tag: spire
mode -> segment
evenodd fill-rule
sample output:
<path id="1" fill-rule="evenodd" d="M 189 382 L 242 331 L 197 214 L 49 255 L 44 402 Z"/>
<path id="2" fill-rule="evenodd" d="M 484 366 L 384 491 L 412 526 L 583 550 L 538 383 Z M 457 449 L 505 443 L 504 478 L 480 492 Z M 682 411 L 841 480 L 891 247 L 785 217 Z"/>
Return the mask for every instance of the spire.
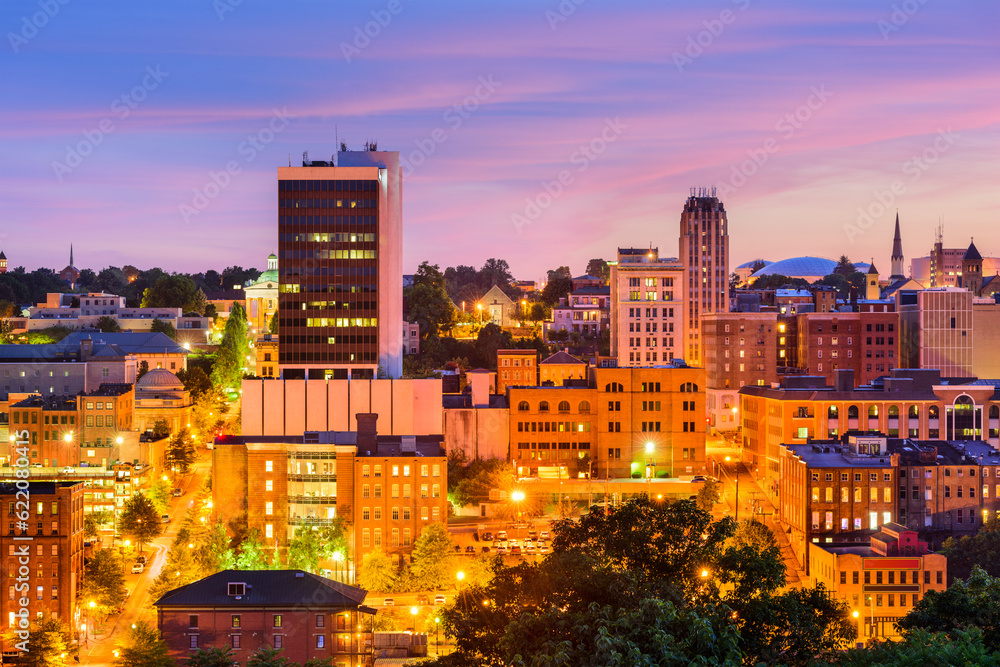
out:
<path id="1" fill-rule="evenodd" d="M 73 246 L 71 243 L 70 257 L 69 262 L 69 266 L 72 267 L 74 266 L 73 253 Z"/>
<path id="2" fill-rule="evenodd" d="M 974 244 L 974 240 L 970 239 L 970 245 L 965 254 L 963 259 L 968 260 L 982 260 L 982 256 Z"/>
<path id="3" fill-rule="evenodd" d="M 895 225 L 895 231 L 891 259 L 891 270 L 890 281 L 893 282 L 897 280 L 905 279 L 904 270 L 904 259 L 902 249 L 900 228 L 898 211 L 897 210 Z"/>
<path id="4" fill-rule="evenodd" d="M 868 275 L 876 275 L 879 273 L 875 266 L 873 262 L 873 257 L 872 259 L 869 268 L 867 272 Z"/>

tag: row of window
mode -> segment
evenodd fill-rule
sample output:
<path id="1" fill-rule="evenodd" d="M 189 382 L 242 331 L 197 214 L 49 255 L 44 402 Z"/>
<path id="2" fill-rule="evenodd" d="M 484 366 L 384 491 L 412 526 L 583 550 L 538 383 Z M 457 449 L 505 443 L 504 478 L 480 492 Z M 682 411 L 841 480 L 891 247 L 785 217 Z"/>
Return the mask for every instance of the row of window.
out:
<path id="1" fill-rule="evenodd" d="M 834 519 L 832 511 L 827 511 L 823 513 L 823 526 L 822 530 L 831 531 L 834 529 Z M 868 530 L 878 530 L 879 524 L 879 512 L 869 512 L 868 517 Z M 814 510 L 811 514 L 811 524 L 813 530 L 820 530 L 820 512 Z M 853 530 L 863 530 L 863 518 L 859 516 L 853 518 Z M 840 530 L 845 531 L 850 530 L 850 519 L 846 517 L 841 517 Z M 892 512 L 886 511 L 882 513 L 882 524 L 892 523 Z M 818 537 L 813 539 L 818 542 Z"/>
<path id="2" fill-rule="evenodd" d="M 53 584 L 50 589 L 51 600 L 59 600 L 59 588 L 57 584 Z M 38 585 L 36 588 L 35 600 L 43 600 L 45 593 L 44 586 Z M 8 593 L 8 600 L 15 601 L 15 585 L 10 585 Z M 10 627 L 14 627 L 14 612 L 10 612 Z M 24 593 L 19 593 L 18 597 L 24 596 Z M 43 612 L 39 611 L 39 615 Z"/>
<path id="3" fill-rule="evenodd" d="M 566 432 L 570 433 L 579 432 L 590 432 L 590 422 L 532 422 L 518 422 L 518 432 Z"/>
<path id="4" fill-rule="evenodd" d="M 629 347 L 649 347 L 654 348 L 658 346 L 659 339 L 655 337 L 647 337 L 644 339 L 640 337 L 629 337 Z M 662 337 L 662 347 L 671 347 L 674 345 L 674 341 L 673 337 Z"/>
<path id="5" fill-rule="evenodd" d="M 586 414 L 590 412 L 591 407 L 589 401 L 581 401 L 577 407 L 577 412 Z M 567 401 L 560 401 L 557 407 L 558 412 L 565 413 L 571 412 L 571 404 Z M 540 401 L 538 409 L 539 412 L 550 412 L 550 405 L 548 401 Z M 530 411 L 530 405 L 528 401 L 520 401 L 518 405 L 518 410 L 522 412 Z"/>
<path id="6" fill-rule="evenodd" d="M 565 450 L 590 450 L 590 442 L 582 442 L 578 443 L 574 442 L 560 442 L 556 443 L 540 442 L 536 443 L 518 442 L 518 449 L 523 450 L 533 449 L 544 450 L 554 449 Z"/>
<path id="7" fill-rule="evenodd" d="M 41 501 L 35 502 L 35 514 L 40 516 L 45 513 L 45 502 Z M 59 502 L 53 501 L 50 504 L 50 510 L 49 514 L 52 516 L 58 515 Z M 16 506 L 14 501 L 10 501 L 8 504 L 8 515 L 14 515 Z"/>
<path id="8" fill-rule="evenodd" d="M 379 548 L 383 547 L 383 532 L 381 528 L 362 528 L 362 546 L 367 548 L 370 547 Z M 440 521 L 440 511 L 438 507 L 433 507 L 433 512 L 429 513 L 427 507 L 421 508 L 421 520 L 425 521 L 429 520 Z M 390 532 L 390 546 L 396 547 L 400 546 L 400 528 L 392 528 Z M 405 528 L 404 535 L 407 541 L 403 546 L 410 546 L 409 542 L 410 530 Z"/>
<path id="9" fill-rule="evenodd" d="M 440 464 L 434 464 L 430 466 L 426 465 L 420 465 L 420 477 L 426 477 L 431 476 L 436 477 L 440 477 Z M 391 477 L 400 477 L 400 469 L 403 477 L 409 477 L 411 468 L 408 464 L 387 466 L 391 471 Z M 366 464 L 362 466 L 362 477 L 370 477 L 372 469 L 370 465 Z M 377 463 L 374 467 L 374 477 L 382 477 L 382 465 Z"/>
<path id="10" fill-rule="evenodd" d="M 823 502 L 829 503 L 834 502 L 834 487 L 825 487 L 822 494 Z M 840 487 L 840 503 L 849 503 L 851 494 L 849 487 Z M 879 502 L 879 487 L 869 487 L 869 502 Z M 887 487 L 882 487 L 882 502 L 887 503 L 892 503 L 892 497 L 891 488 Z M 812 487 L 811 492 L 811 496 L 812 502 L 820 502 L 820 487 Z M 860 503 L 862 500 L 863 492 L 862 488 L 856 487 L 853 492 L 854 502 Z"/>
<path id="11" fill-rule="evenodd" d="M 436 498 L 440 498 L 440 484 L 431 485 L 423 484 L 420 488 L 420 498 L 426 498 L 431 497 Z M 362 486 L 362 497 L 367 498 L 371 497 L 378 498 L 382 497 L 382 484 L 375 484 L 373 488 L 367 483 Z M 392 484 L 390 498 L 400 498 L 400 484 Z M 402 498 L 411 498 L 411 484 L 402 484 Z"/>
<path id="12" fill-rule="evenodd" d="M 659 309 L 654 307 L 652 308 L 629 308 L 629 318 L 635 318 L 650 317 L 654 318 L 658 317 L 658 310 L 660 311 L 663 319 L 672 318 L 674 317 L 674 308 L 665 308 Z"/>

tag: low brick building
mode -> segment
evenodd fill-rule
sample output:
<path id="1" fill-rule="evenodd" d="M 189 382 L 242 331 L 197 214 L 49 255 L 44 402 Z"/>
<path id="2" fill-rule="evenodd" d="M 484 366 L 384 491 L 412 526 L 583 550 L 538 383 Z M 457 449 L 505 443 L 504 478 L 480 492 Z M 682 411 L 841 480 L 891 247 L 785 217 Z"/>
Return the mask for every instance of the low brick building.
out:
<path id="1" fill-rule="evenodd" d="M 329 659 L 336 667 L 349 667 L 372 664 L 372 638 L 376 609 L 363 605 L 367 591 L 299 570 L 253 571 L 226 570 L 169 592 L 155 602 L 158 629 L 172 656 L 180 663 L 201 648 L 229 646 L 234 650 L 234 664 L 246 664 L 251 654 L 259 648 L 283 649 L 282 656 L 300 665 L 311 659 Z"/>

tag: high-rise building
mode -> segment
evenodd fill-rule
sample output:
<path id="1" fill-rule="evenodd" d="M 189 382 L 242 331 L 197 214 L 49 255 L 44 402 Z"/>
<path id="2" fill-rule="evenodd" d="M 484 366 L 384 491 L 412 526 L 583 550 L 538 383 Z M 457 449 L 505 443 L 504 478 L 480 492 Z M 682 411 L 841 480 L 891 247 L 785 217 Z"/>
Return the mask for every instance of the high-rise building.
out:
<path id="1" fill-rule="evenodd" d="M 699 366 L 703 364 L 700 338 L 701 316 L 712 313 L 729 312 L 729 243 L 727 214 L 721 201 L 716 197 L 714 188 L 693 188 L 690 197 L 686 200 L 680 221 L 679 258 L 685 268 L 685 283 L 682 290 L 686 295 L 686 306 L 684 310 L 683 343 L 683 357 L 689 364 Z"/>
<path id="2" fill-rule="evenodd" d="M 278 167 L 279 277 L 278 315 L 281 338 L 280 370 L 285 379 L 375 378 L 381 370 L 391 378 L 402 374 L 402 208 L 401 175 L 398 152 L 367 150 L 338 152 L 336 163 L 303 159 L 303 167 Z"/>
<path id="3" fill-rule="evenodd" d="M 618 261 L 611 266 L 611 356 L 617 358 L 618 367 L 648 367 L 666 364 L 683 357 L 683 334 L 682 327 L 686 290 L 684 286 L 684 266 L 675 258 L 659 259 L 658 248 L 618 248 Z"/>
<path id="4" fill-rule="evenodd" d="M 943 378 L 965 378 L 973 376 L 973 294 L 965 289 L 950 286 L 919 291 L 904 290 L 896 294 L 896 308 L 899 314 L 901 328 L 900 337 L 900 366 L 910 368 L 939 369 Z"/>

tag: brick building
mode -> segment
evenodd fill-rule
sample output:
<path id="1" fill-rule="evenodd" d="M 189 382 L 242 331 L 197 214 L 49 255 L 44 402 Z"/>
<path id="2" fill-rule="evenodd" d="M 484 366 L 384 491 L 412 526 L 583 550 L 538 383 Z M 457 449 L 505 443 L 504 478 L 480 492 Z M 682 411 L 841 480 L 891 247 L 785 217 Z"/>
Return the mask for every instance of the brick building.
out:
<path id="1" fill-rule="evenodd" d="M 797 315 L 797 366 L 809 374 L 820 375 L 832 380 L 834 371 L 841 369 L 853 369 L 856 385 L 868 384 L 877 378 L 887 375 L 893 369 L 900 366 L 899 352 L 900 348 L 899 314 L 894 312 L 868 312 L 836 313 L 809 313 Z"/>
<path id="2" fill-rule="evenodd" d="M 14 482 L 0 482 L 0 503 L 7 509 L 6 524 L 0 534 L 0 552 L 6 561 L 0 571 L 0 587 L 9 593 L 0 597 L 0 613 L 6 625 L 13 625 L 15 615 L 22 607 L 20 598 L 27 598 L 28 617 L 53 617 L 71 626 L 76 626 L 79 620 L 76 598 L 82 582 L 84 570 L 83 557 L 83 504 L 84 486 L 82 482 L 43 482 L 31 481 L 26 492 L 20 491 Z M 26 529 L 18 526 L 25 511 L 28 515 Z"/>
<path id="3" fill-rule="evenodd" d="M 811 578 L 814 584 L 822 584 L 835 597 L 847 603 L 858 616 L 858 639 L 864 641 L 899 637 L 894 624 L 918 604 L 929 591 L 945 591 L 947 584 L 947 560 L 945 556 L 928 551 L 926 542 L 918 539 L 916 532 L 895 523 L 888 523 L 872 536 L 870 545 L 832 547 L 820 546 L 812 550 L 810 556 Z"/>
<path id="4" fill-rule="evenodd" d="M 676 258 L 660 258 L 657 248 L 619 248 L 616 262 L 611 264 L 610 279 L 611 307 L 611 331 L 610 356 L 616 358 L 618 367 L 650 367 L 668 363 L 674 359 L 686 359 L 683 326 L 689 291 L 685 286 L 685 265 Z"/>
<path id="5" fill-rule="evenodd" d="M 249 528 L 258 530 L 267 544 L 285 548 L 297 529 L 330 526 L 335 518 L 342 517 L 348 524 L 352 561 L 357 562 L 375 548 L 399 557 L 409 554 L 424 525 L 447 520 L 447 459 L 442 446 L 443 436 L 379 436 L 376 432 L 376 414 L 359 414 L 357 432 L 313 432 L 298 436 L 245 436 L 217 438 L 213 452 L 213 468 L 230 471 L 213 488 L 213 508 L 226 521 L 245 516 Z"/>
<path id="6" fill-rule="evenodd" d="M 592 470 L 595 477 L 628 477 L 649 470 L 654 475 L 676 476 L 702 474 L 705 463 L 705 371 L 678 363 L 673 365 L 650 368 L 591 368 L 587 387 L 514 387 L 509 390 L 511 459 L 519 476 L 565 475 L 574 459 L 587 461 L 582 471 Z"/>
<path id="7" fill-rule="evenodd" d="M 538 384 L 538 363 L 539 355 L 536 349 L 499 349 L 497 353 L 496 393 L 501 395 L 505 393 L 507 386 L 534 386 Z"/>
<path id="8" fill-rule="evenodd" d="M 253 652 L 261 648 L 283 649 L 283 657 L 300 665 L 311 659 L 321 660 L 328 659 L 338 667 L 372 664 L 372 652 L 375 609 L 364 605 L 366 591 L 299 570 L 255 571 L 225 570 L 167 593 L 154 603 L 157 610 L 157 625 L 162 639 L 167 643 L 171 656 L 181 662 L 201 648 L 230 646 L 234 651 L 235 664 L 245 664 Z"/>

